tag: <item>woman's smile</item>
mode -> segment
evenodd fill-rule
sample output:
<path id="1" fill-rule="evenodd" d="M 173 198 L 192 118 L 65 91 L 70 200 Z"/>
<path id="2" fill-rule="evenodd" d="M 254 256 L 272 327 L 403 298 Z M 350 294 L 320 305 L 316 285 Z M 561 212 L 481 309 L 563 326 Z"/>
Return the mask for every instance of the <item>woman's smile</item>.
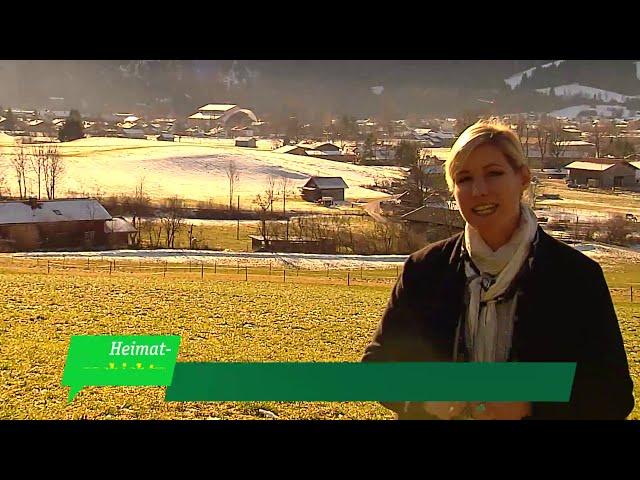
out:
<path id="1" fill-rule="evenodd" d="M 487 216 L 491 215 L 496 212 L 498 208 L 498 204 L 494 203 L 490 203 L 488 204 L 482 204 L 472 208 L 473 213 L 480 216 Z"/>

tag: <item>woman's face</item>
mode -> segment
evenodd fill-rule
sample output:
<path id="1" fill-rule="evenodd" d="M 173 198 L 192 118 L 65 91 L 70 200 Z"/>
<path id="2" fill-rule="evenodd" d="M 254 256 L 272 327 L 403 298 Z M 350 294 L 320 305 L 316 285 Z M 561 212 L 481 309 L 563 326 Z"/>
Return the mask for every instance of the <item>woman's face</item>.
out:
<path id="1" fill-rule="evenodd" d="M 453 177 L 454 183 L 454 195 L 464 219 L 478 231 L 487 244 L 495 250 L 508 241 L 518 225 L 521 195 L 530 182 L 530 174 L 526 165 L 515 172 L 500 149 L 490 144 L 483 144 L 472 150 Z"/>

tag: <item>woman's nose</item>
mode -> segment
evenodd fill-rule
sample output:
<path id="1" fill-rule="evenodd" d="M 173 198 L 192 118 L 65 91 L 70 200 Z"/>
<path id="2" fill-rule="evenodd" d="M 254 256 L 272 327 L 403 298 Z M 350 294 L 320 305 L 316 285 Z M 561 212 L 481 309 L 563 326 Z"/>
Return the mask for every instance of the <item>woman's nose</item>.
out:
<path id="1" fill-rule="evenodd" d="M 482 196 L 487 194 L 487 186 L 483 178 L 478 179 L 473 181 L 472 190 L 472 194 L 475 196 Z"/>

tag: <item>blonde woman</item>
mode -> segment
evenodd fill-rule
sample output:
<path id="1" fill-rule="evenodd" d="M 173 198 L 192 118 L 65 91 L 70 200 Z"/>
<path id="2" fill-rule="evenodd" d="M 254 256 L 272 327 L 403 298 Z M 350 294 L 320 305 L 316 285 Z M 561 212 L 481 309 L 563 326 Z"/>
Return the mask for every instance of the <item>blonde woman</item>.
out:
<path id="1" fill-rule="evenodd" d="M 445 165 L 446 180 L 466 223 L 464 232 L 423 248 L 410 256 L 396 284 L 373 340 L 366 349 L 363 361 L 578 362 L 569 403 L 535 402 L 407 402 L 382 404 L 397 413 L 398 418 L 553 419 L 623 419 L 634 409 L 633 386 L 617 319 L 603 272 L 598 264 L 571 247 L 549 236 L 538 226 L 535 214 L 522 200 L 530 182 L 530 173 L 517 137 L 508 127 L 495 122 L 480 121 L 466 129 L 457 140 Z"/>

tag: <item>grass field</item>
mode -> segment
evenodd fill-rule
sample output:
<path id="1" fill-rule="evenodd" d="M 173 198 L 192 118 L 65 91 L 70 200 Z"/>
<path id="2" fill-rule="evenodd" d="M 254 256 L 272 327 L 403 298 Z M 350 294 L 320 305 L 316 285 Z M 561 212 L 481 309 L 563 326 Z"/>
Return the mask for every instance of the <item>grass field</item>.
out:
<path id="1" fill-rule="evenodd" d="M 346 286 L 345 273 L 303 272 L 300 276 L 288 271 L 286 284 L 279 275 L 268 276 L 268 269 L 252 275 L 248 282 L 233 267 L 201 279 L 197 271 L 169 272 L 165 278 L 162 274 L 136 273 L 57 270 L 47 275 L 42 266 L 13 265 L 3 262 L 0 266 L 0 288 L 5 292 L 5 301 L 0 306 L 3 340 L 0 345 L 0 419 L 242 419 L 263 418 L 258 409 L 266 409 L 285 419 L 389 419 L 393 416 L 378 404 L 369 402 L 322 403 L 278 402 L 164 403 L 164 388 L 93 387 L 82 390 L 71 405 L 66 404 L 67 388 L 60 385 L 70 336 L 92 334 L 179 334 L 182 338 L 178 361 L 358 361 L 376 326 L 387 300 L 396 270 L 366 271 L 362 282 L 354 272 L 352 286 Z M 629 286 L 640 279 L 640 265 L 623 265 L 607 273 L 626 346 L 635 386 L 636 398 L 640 398 L 640 291 L 631 304 Z M 640 419 L 640 405 L 629 418 Z"/>
<path id="2" fill-rule="evenodd" d="M 563 180 L 555 180 L 543 179 L 536 194 L 559 194 L 563 200 L 547 200 L 538 202 L 539 206 L 547 205 L 567 209 L 577 209 L 611 213 L 613 215 L 624 215 L 627 213 L 632 213 L 636 215 L 640 215 L 640 193 L 619 191 L 617 192 L 607 192 L 603 190 L 586 190 L 572 189 L 568 188 Z"/>

